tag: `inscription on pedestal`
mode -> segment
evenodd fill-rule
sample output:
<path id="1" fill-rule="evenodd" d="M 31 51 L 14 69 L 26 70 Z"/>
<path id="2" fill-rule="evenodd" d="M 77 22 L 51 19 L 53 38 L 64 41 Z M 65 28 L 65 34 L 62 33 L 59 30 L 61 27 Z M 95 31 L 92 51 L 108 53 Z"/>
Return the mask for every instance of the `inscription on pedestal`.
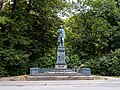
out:
<path id="1" fill-rule="evenodd" d="M 67 69 L 67 65 L 55 65 L 55 69 Z"/>
<path id="2" fill-rule="evenodd" d="M 63 46 L 58 46 L 57 53 L 57 59 L 55 67 L 55 69 L 67 69 L 67 67 L 65 59 L 65 47 Z"/>

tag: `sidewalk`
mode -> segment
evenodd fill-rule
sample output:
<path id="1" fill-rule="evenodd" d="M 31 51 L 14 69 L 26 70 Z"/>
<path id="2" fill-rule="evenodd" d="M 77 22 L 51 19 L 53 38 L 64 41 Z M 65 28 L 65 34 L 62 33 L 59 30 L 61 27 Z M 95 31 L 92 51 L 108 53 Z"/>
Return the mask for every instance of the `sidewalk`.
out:
<path id="1" fill-rule="evenodd" d="M 104 84 L 117 84 L 118 85 L 119 84 L 120 86 L 120 78 L 110 77 L 105 77 L 103 78 L 108 78 L 108 80 L 58 80 L 44 81 L 0 81 L 0 86 L 39 86 L 43 85 L 41 86 L 48 85 L 88 85 L 89 84 L 90 85 L 95 84 L 93 85 Z"/>

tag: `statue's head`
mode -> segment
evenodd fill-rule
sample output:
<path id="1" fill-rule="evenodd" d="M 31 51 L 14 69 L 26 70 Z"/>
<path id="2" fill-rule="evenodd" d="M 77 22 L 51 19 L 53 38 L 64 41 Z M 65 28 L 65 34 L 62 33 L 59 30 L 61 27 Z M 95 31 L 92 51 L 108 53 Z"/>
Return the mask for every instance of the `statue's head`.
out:
<path id="1" fill-rule="evenodd" d="M 60 24 L 60 28 L 63 28 L 62 24 L 61 26 Z"/>

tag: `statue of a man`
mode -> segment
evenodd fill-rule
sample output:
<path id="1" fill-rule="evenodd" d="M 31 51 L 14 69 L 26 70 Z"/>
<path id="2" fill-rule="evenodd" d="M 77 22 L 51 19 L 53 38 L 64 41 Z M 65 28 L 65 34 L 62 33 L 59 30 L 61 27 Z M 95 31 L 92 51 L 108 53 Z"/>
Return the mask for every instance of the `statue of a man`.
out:
<path id="1" fill-rule="evenodd" d="M 59 46 L 64 46 L 64 42 L 65 32 L 63 28 L 63 26 L 59 26 L 61 27 L 58 29 L 58 40 Z"/>

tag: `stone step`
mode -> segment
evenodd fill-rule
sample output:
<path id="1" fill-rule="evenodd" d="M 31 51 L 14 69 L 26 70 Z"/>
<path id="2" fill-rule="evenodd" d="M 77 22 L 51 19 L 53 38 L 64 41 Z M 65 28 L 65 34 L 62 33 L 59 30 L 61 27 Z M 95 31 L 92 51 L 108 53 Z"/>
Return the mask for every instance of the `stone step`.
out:
<path id="1" fill-rule="evenodd" d="M 29 76 L 27 80 L 30 81 L 34 81 L 47 80 L 94 80 L 94 78 L 90 76 Z"/>
<path id="2" fill-rule="evenodd" d="M 39 73 L 33 76 L 86 76 L 82 74 L 81 73 L 73 72 L 72 72 L 47 72 L 43 73 Z"/>

